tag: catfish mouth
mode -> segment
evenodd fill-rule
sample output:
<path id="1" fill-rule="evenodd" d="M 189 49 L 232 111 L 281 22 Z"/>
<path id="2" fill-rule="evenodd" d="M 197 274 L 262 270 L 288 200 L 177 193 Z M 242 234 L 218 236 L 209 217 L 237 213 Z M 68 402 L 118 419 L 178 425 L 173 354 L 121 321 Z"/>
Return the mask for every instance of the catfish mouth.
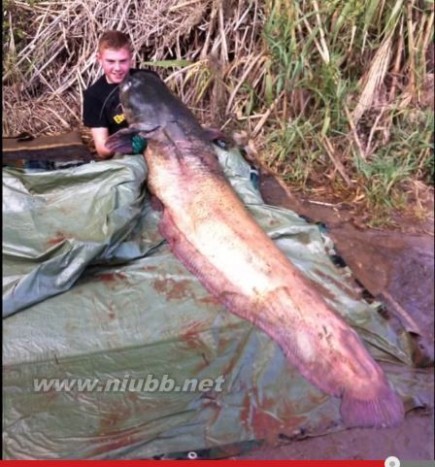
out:
<path id="1" fill-rule="evenodd" d="M 122 110 L 130 127 L 135 129 L 143 133 L 151 133 L 157 130 L 161 127 L 152 117 L 144 106 L 139 103 L 141 103 L 140 92 L 140 88 L 134 85 L 134 78 L 129 73 L 120 84 L 119 87 L 119 93 Z"/>

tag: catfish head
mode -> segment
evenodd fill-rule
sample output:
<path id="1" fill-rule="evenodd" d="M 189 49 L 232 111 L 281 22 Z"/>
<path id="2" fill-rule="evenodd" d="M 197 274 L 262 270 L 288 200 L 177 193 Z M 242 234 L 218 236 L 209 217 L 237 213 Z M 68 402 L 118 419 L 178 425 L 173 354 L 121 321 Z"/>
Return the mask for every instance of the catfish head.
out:
<path id="1" fill-rule="evenodd" d="M 175 96 L 157 74 L 144 69 L 128 74 L 119 87 L 120 100 L 129 128 L 120 130 L 109 138 L 105 145 L 112 151 L 127 154 L 132 153 L 132 145 L 131 138 L 138 134 L 147 140 L 160 140 L 168 138 L 175 142 L 182 142 L 195 137 L 207 142 L 219 140 L 226 142 L 224 135 L 218 130 L 210 129 L 203 129 L 193 114 L 180 99 Z"/>
<path id="2" fill-rule="evenodd" d="M 171 112 L 168 112 L 167 100 L 173 100 L 169 90 L 160 78 L 154 73 L 147 71 L 139 71 L 132 74 L 128 74 L 120 85 L 119 90 L 121 104 L 127 121 L 131 127 L 138 131 L 143 132 L 143 135 L 150 133 L 165 125 L 167 121 L 171 119 Z"/>

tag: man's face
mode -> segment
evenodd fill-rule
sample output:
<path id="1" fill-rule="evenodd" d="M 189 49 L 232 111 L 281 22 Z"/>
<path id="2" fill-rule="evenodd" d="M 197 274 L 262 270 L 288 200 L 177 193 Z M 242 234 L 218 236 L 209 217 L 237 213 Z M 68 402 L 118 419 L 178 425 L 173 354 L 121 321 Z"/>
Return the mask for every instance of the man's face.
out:
<path id="1" fill-rule="evenodd" d="M 97 58 L 103 70 L 109 84 L 110 83 L 118 84 L 122 82 L 131 67 L 132 61 L 132 55 L 128 48 L 123 48 L 121 49 L 104 49 L 97 54 Z"/>

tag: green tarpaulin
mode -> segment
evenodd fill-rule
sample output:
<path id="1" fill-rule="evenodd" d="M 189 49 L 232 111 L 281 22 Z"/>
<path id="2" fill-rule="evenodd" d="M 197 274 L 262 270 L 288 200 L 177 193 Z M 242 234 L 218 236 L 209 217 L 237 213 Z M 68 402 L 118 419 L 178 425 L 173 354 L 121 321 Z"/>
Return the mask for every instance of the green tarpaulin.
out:
<path id="1" fill-rule="evenodd" d="M 3 168 L 3 357 L 4 459 L 136 459 L 174 453 L 230 447 L 232 455 L 249 441 L 282 437 L 313 436 L 341 429 L 338 400 L 321 393 L 286 362 L 279 347 L 261 331 L 223 309 L 171 253 L 157 228 L 160 212 L 153 210 L 146 189 L 146 166 L 142 157 L 128 156 L 49 173 Z M 372 354 L 381 362 L 393 386 L 404 400 L 408 410 L 431 403 L 427 398 L 428 374 L 412 367 L 412 353 L 407 334 L 393 329 L 378 311 L 379 304 L 362 301 L 348 268 L 337 268 L 330 259 L 328 238 L 292 211 L 266 205 L 249 179 L 249 166 L 237 150 L 215 149 L 229 179 L 253 215 L 293 263 L 316 284 L 328 302 L 357 330 Z"/>

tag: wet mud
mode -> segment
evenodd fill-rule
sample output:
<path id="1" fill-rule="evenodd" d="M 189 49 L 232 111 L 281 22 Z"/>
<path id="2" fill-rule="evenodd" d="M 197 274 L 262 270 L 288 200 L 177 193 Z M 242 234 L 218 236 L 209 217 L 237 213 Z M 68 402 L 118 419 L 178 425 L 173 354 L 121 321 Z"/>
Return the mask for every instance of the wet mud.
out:
<path id="1" fill-rule="evenodd" d="M 266 203 L 291 209 L 312 222 L 322 224 L 334 242 L 336 253 L 352 271 L 354 277 L 365 290 L 366 299 L 380 300 L 385 305 L 385 313 L 414 336 L 416 351 L 416 363 L 422 366 L 433 366 L 434 342 L 434 228 L 433 216 L 428 216 L 417 225 L 413 219 L 400 231 L 362 229 L 360 223 L 356 222 L 349 211 L 320 203 L 310 203 L 299 199 L 290 192 L 280 180 L 265 171 L 261 178 L 261 192 Z M 390 429 L 355 429 L 332 433 L 328 435 L 294 441 L 277 446 L 263 446 L 237 458 L 241 459 L 385 459 L 392 454 L 402 460 L 434 460 L 434 414 L 432 410 L 410 411 L 401 426 Z"/>

